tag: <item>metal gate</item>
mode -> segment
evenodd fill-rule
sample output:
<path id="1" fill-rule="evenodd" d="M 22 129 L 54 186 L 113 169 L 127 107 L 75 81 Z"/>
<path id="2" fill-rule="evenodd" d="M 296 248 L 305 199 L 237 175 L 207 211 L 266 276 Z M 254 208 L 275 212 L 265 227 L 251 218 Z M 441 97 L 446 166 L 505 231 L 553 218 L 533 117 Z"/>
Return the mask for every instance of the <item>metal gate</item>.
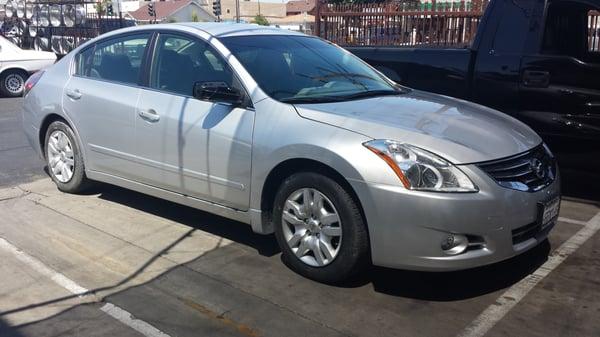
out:
<path id="1" fill-rule="evenodd" d="M 51 51 L 59 55 L 64 55 L 84 42 L 105 32 L 134 24 L 133 20 L 123 20 L 115 10 L 111 16 L 107 11 L 107 6 L 111 3 L 106 1 L 97 2 L 93 0 L 9 0 L 4 7 L 4 19 L 1 34 L 23 49 Z"/>
<path id="2" fill-rule="evenodd" d="M 319 1 L 317 3 L 315 19 L 315 34 L 337 44 L 346 46 L 355 45 L 421 46 L 468 46 L 474 38 L 479 24 L 489 0 L 456 1 L 458 2 L 433 0 L 427 3 L 419 2 L 402 2 L 394 1 L 382 3 L 350 4 L 331 4 Z"/>

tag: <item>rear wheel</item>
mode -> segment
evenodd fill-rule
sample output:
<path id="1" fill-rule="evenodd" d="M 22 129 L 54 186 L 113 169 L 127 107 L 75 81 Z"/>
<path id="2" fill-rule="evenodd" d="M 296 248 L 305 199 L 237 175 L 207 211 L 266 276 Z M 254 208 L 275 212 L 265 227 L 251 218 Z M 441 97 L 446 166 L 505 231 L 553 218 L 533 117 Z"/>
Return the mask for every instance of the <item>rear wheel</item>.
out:
<path id="1" fill-rule="evenodd" d="M 85 170 L 82 155 L 75 138 L 75 134 L 69 126 L 61 121 L 55 121 L 49 125 L 46 135 L 45 142 L 45 147 L 48 170 L 51 177 L 61 191 L 71 193 L 78 193 L 85 189 L 90 183 L 85 175 Z"/>
<path id="2" fill-rule="evenodd" d="M 357 203 L 346 190 L 331 178 L 315 173 L 305 172 L 294 174 L 284 181 L 276 195 L 273 214 L 276 238 L 282 251 L 282 256 L 287 265 L 295 271 L 304 276 L 321 282 L 334 283 L 348 279 L 365 268 L 369 262 L 369 244 L 367 230 Z"/>
<path id="3" fill-rule="evenodd" d="M 26 81 L 28 76 L 25 72 L 17 70 L 8 70 L 0 74 L 0 90 L 5 96 L 14 97 L 22 96 Z"/>

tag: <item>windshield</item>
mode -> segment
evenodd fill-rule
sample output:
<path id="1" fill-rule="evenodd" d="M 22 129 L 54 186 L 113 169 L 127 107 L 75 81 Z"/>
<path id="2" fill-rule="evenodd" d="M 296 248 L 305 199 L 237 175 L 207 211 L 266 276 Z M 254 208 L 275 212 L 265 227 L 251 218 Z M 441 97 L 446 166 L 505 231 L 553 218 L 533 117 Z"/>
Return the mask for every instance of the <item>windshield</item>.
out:
<path id="1" fill-rule="evenodd" d="M 257 82 L 260 87 L 271 97 L 278 100 L 291 103 L 337 101 L 383 95 L 396 95 L 402 92 L 355 56 L 332 44 L 314 37 L 281 35 L 260 35 L 256 36 L 226 37 L 220 40 L 230 50 Z"/>

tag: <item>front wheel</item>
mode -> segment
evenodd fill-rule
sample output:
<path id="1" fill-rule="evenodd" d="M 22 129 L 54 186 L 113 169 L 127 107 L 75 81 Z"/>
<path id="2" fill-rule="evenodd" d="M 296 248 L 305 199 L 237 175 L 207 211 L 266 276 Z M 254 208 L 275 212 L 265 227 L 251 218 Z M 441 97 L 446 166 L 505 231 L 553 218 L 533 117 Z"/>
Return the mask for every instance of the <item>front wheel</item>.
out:
<path id="1" fill-rule="evenodd" d="M 348 192 L 333 179 L 317 173 L 305 172 L 292 175 L 283 182 L 275 198 L 273 217 L 276 237 L 282 252 L 282 257 L 288 266 L 303 276 L 325 283 L 335 283 L 346 280 L 365 268 L 369 262 L 369 243 L 367 229 L 357 203 Z"/>
<path id="2" fill-rule="evenodd" d="M 48 170 L 52 180 L 55 182 L 59 190 L 70 193 L 77 193 L 82 191 L 90 184 L 85 175 L 85 169 L 82 155 L 73 131 L 68 125 L 61 121 L 55 121 L 49 125 L 45 139 L 45 147 Z"/>

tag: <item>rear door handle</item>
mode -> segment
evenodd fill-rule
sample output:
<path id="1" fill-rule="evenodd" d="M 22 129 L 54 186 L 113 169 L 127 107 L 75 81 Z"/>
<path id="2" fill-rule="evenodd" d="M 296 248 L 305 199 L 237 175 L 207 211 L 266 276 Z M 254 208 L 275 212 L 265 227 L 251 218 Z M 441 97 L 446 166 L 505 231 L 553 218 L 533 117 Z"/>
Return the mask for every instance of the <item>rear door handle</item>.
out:
<path id="1" fill-rule="evenodd" d="M 82 96 L 82 95 L 81 91 L 77 89 L 71 90 L 72 89 L 67 89 L 66 91 L 66 95 L 72 99 L 77 100 L 81 98 Z"/>
<path id="2" fill-rule="evenodd" d="M 523 74 L 522 81 L 524 86 L 528 87 L 541 88 L 547 88 L 550 83 L 550 72 L 546 71 L 534 70 L 525 70 Z"/>
<path id="3" fill-rule="evenodd" d="M 160 117 L 155 110 L 151 109 L 147 110 L 140 110 L 138 111 L 138 115 L 142 118 L 150 122 L 156 122 L 160 120 Z"/>

